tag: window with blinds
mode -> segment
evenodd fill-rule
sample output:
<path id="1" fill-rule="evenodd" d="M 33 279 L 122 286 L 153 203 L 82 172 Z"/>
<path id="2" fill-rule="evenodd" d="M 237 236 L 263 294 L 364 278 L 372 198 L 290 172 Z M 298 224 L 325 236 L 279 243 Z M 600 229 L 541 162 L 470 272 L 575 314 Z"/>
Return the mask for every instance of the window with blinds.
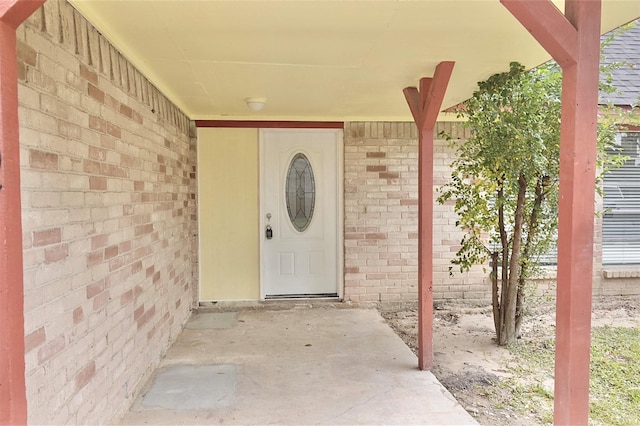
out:
<path id="1" fill-rule="evenodd" d="M 606 174 L 603 181 L 604 193 L 604 206 L 602 236 L 603 234 L 602 248 L 603 254 L 602 265 L 640 264 L 640 132 L 625 132 L 616 134 L 616 144 L 619 149 L 616 153 L 628 157 L 623 166 Z M 549 252 L 539 257 L 538 262 L 542 265 L 555 265 L 557 261 L 557 247 L 553 246 Z"/>
<path id="2" fill-rule="evenodd" d="M 640 264 L 640 132 L 626 132 L 617 134 L 616 142 L 621 151 L 617 152 L 628 158 L 623 166 L 606 174 L 604 178 L 604 208 L 602 236 L 603 265 L 628 264 Z"/>

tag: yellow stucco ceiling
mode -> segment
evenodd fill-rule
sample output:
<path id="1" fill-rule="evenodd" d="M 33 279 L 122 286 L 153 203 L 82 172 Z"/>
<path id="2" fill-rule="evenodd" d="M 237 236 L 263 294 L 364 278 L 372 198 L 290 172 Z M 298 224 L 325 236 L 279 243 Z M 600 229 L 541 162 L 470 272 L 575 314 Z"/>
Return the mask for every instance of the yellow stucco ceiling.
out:
<path id="1" fill-rule="evenodd" d="M 351 1 L 329 0 L 264 0 L 260 1 L 230 0 L 71 0 L 72 4 L 85 16 L 162 91 L 192 119 L 369 120 L 411 120 L 402 92 L 403 87 L 415 85 L 422 76 L 431 76 L 439 61 L 452 60 L 457 63 L 442 107 L 450 107 L 468 98 L 476 88 L 476 83 L 495 73 L 508 69 L 509 62 L 517 61 L 532 67 L 549 59 L 548 55 L 497 0 L 369 0 Z M 603 0 L 602 31 L 607 31 L 640 16 L 640 0 Z M 248 97 L 267 97 L 266 107 L 257 113 L 248 109 L 243 100 Z"/>

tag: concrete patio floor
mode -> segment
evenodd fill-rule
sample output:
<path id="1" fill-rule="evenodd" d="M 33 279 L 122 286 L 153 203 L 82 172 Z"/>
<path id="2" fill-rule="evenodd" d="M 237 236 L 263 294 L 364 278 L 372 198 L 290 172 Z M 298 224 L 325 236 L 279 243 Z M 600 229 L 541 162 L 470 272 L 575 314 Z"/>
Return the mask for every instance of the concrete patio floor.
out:
<path id="1" fill-rule="evenodd" d="M 226 312 L 199 312 L 194 314 L 128 412 L 121 420 L 121 424 L 445 424 L 477 424 L 430 372 L 417 370 L 417 358 L 385 322 L 375 309 L 357 308 L 337 308 L 334 303 L 319 307 L 306 303 L 291 302 L 283 308 L 270 309 L 268 304 L 258 309 L 245 308 Z"/>

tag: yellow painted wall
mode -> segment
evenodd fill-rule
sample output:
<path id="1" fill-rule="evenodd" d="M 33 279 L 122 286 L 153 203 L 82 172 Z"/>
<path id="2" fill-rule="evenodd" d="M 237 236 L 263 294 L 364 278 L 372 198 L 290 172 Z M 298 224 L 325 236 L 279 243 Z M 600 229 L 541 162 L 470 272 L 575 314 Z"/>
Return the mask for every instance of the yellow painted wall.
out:
<path id="1" fill-rule="evenodd" d="M 259 154 L 257 129 L 245 129 L 203 128 L 198 131 L 198 189 L 199 195 L 200 301 L 219 300 L 259 300 Z"/>

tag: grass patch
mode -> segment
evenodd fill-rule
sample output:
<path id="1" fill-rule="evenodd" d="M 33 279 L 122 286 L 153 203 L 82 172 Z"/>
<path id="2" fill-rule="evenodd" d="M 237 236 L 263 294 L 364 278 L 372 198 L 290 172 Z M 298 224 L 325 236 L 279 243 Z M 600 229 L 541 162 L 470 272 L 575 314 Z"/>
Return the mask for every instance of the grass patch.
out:
<path id="1" fill-rule="evenodd" d="M 599 327 L 593 329 L 591 349 L 590 420 L 591 424 L 616 425 L 640 425 L 640 329 L 620 327 Z M 492 392 L 492 398 L 497 409 L 506 406 L 528 417 L 534 417 L 539 423 L 548 424 L 553 422 L 553 378 L 555 343 L 553 339 L 541 341 L 534 341 L 510 347 L 516 358 L 515 364 L 508 366 L 511 378 L 500 381 Z"/>
<path id="2" fill-rule="evenodd" d="M 612 327 L 602 327 L 593 329 L 592 338 L 591 371 L 591 380 L 590 389 L 591 393 L 590 416 L 593 423 L 612 425 L 635 425 L 640 424 L 640 329 L 634 328 Z"/>
<path id="3" fill-rule="evenodd" d="M 509 404 L 511 408 L 520 413 L 535 418 L 541 424 L 551 424 L 553 420 L 553 373 L 555 344 L 553 340 L 533 341 L 523 344 L 515 345 L 509 348 L 516 356 L 516 364 L 508 367 L 513 376 L 504 382 L 507 387 L 509 398 L 505 403 Z"/>

